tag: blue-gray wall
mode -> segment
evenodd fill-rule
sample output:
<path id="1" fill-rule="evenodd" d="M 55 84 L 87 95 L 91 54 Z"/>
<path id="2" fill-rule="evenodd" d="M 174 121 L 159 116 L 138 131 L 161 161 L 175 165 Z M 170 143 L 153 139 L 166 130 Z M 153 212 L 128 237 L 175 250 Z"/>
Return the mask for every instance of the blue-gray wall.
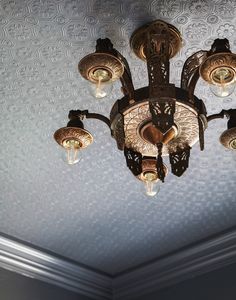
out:
<path id="1" fill-rule="evenodd" d="M 163 289 L 154 294 L 147 295 L 143 297 L 136 300 L 236 300 L 236 264 L 235 264 L 219 270 L 197 277 L 191 279 L 178 284 L 174 286 Z"/>
<path id="2" fill-rule="evenodd" d="M 33 279 L 2 269 L 0 269 L 0 300 L 92 300 L 87 297 L 80 295 L 46 283 Z"/>

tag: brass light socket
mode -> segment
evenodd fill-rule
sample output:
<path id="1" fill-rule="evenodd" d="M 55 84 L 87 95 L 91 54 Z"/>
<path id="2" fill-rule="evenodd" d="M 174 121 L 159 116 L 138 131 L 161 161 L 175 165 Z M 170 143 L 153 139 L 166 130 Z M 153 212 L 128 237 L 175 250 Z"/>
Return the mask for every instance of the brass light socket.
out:
<path id="1" fill-rule="evenodd" d="M 148 157 L 143 157 L 142 162 L 142 173 L 137 176 L 138 179 L 144 182 L 146 181 L 146 176 L 144 176 L 148 173 L 152 173 L 156 178 L 155 182 L 159 180 L 157 173 L 157 166 L 156 168 L 157 161 L 155 157 L 152 158 Z M 164 163 L 164 167 L 165 177 L 168 173 L 168 169 L 166 165 Z"/>
<path id="2" fill-rule="evenodd" d="M 69 140 L 74 140 L 78 142 L 80 148 L 85 148 L 90 145 L 93 141 L 93 137 L 92 137 L 91 133 L 86 130 L 82 128 L 74 127 L 65 127 L 58 129 L 54 134 L 54 138 L 58 144 L 64 148 L 66 148 L 66 145 Z"/>
<path id="3" fill-rule="evenodd" d="M 99 80 L 99 76 L 101 76 L 101 81 L 105 82 L 106 81 L 114 81 L 118 79 L 123 75 L 124 71 L 124 66 L 122 62 L 117 58 L 111 54 L 105 53 L 95 53 L 97 52 L 90 54 L 81 59 L 78 65 L 78 68 L 80 73 L 85 79 L 95 83 Z"/>
<path id="4" fill-rule="evenodd" d="M 210 56 L 201 64 L 199 71 L 201 76 L 204 80 L 210 84 L 220 84 L 220 78 L 218 78 L 217 73 L 220 70 L 226 70 L 224 71 L 228 74 L 226 77 L 225 83 L 229 83 L 234 81 L 236 78 L 236 54 L 235 54 L 227 52 L 223 53 L 217 53 Z"/>

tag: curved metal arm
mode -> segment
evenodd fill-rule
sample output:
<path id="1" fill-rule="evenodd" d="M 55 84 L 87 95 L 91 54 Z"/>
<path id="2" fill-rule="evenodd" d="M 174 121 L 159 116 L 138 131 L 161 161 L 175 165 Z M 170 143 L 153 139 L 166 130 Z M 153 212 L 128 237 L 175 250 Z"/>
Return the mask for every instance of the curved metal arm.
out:
<path id="1" fill-rule="evenodd" d="M 122 90 L 125 96 L 127 94 L 130 100 L 133 99 L 134 101 L 134 88 L 133 84 L 132 77 L 129 65 L 127 61 L 123 55 L 118 51 L 115 49 L 114 48 L 114 53 L 118 59 L 119 58 L 121 60 L 124 66 L 124 72 L 120 79 L 122 86 Z"/>
<path id="2" fill-rule="evenodd" d="M 113 45 L 110 40 L 111 39 L 105 38 L 107 39 L 98 39 L 97 42 L 96 48 L 96 52 L 104 53 L 108 53 L 113 55 L 120 60 L 123 64 L 124 68 L 124 72 L 120 79 L 122 85 L 122 89 L 123 93 L 129 97 L 129 99 L 134 99 L 134 88 L 132 80 L 131 72 L 127 61 L 123 55 L 117 50 L 113 47 Z"/>
<path id="3" fill-rule="evenodd" d="M 208 122 L 213 120 L 216 119 L 222 118 L 222 120 L 225 116 L 229 119 L 228 124 L 228 126 L 235 127 L 236 125 L 236 109 L 231 109 L 227 110 L 222 110 L 220 113 L 211 115 L 207 117 L 207 120 Z"/>
<path id="4" fill-rule="evenodd" d="M 190 98 L 192 98 L 197 82 L 199 78 L 199 68 L 201 64 L 206 58 L 208 54 L 208 51 L 202 50 L 200 50 L 192 55 L 185 61 L 182 72 L 181 77 L 181 88 L 182 88 L 188 91 L 189 93 Z"/>
<path id="5" fill-rule="evenodd" d="M 225 112 L 227 111 L 223 110 L 220 112 L 221 113 L 210 115 L 211 116 L 207 116 L 207 122 L 209 122 L 215 119 L 223 118 L 222 119 L 225 117 Z"/>
<path id="6" fill-rule="evenodd" d="M 78 119 L 83 120 L 85 118 L 90 118 L 97 119 L 103 122 L 110 128 L 111 124 L 109 119 L 106 117 L 100 114 L 96 113 L 89 113 L 89 111 L 87 110 L 71 110 L 69 113 L 68 117 L 70 120 L 80 118 Z"/>

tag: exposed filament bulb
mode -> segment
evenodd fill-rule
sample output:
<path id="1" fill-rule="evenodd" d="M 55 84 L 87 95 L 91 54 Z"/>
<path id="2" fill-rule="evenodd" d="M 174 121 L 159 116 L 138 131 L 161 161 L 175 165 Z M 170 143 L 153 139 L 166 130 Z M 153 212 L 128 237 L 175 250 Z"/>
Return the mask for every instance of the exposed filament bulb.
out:
<path id="1" fill-rule="evenodd" d="M 109 72 L 103 69 L 97 69 L 93 74 L 93 78 L 95 82 L 90 85 L 90 91 L 93 97 L 94 96 L 96 98 L 103 98 L 107 96 L 111 93 L 113 87 L 112 82 L 110 77 Z"/>
<path id="2" fill-rule="evenodd" d="M 154 172 L 146 172 L 144 175 L 145 180 L 144 183 L 145 183 L 146 195 L 150 196 L 154 196 L 159 192 L 160 188 L 159 186 L 157 174 Z"/>
<path id="3" fill-rule="evenodd" d="M 71 139 L 63 142 L 63 145 L 66 150 L 66 160 L 69 165 L 71 165 L 75 164 L 79 162 L 79 156 L 80 144 L 77 140 L 73 139 Z"/>
<path id="4" fill-rule="evenodd" d="M 96 85 L 95 97 L 98 98 L 104 98 L 107 94 L 105 90 L 103 89 L 102 84 L 103 86 L 102 82 L 103 78 L 102 76 L 99 76 Z"/>
<path id="5" fill-rule="evenodd" d="M 214 94 L 219 97 L 226 97 L 232 94 L 235 88 L 235 82 L 234 75 L 233 71 L 227 68 L 218 68 L 213 72 L 212 77 L 214 83 L 210 86 L 210 88 L 213 93 Z"/>

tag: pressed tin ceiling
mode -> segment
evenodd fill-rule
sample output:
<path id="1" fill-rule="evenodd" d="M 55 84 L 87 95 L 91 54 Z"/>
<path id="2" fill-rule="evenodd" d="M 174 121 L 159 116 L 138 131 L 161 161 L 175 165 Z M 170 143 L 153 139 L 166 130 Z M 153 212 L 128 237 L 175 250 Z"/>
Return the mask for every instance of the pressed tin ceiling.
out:
<path id="1" fill-rule="evenodd" d="M 180 179 L 170 174 L 158 195 L 151 199 L 144 196 L 142 184 L 135 179 L 127 168 L 123 153 L 118 151 L 106 125 L 96 120 L 85 120 L 85 126 L 94 136 L 95 142 L 83 152 L 83 158 L 78 165 L 69 166 L 64 163 L 61 150 L 53 139 L 53 132 L 67 123 L 67 114 L 70 109 L 83 109 L 108 115 L 112 104 L 122 96 L 118 82 L 109 99 L 94 100 L 88 91 L 88 85 L 78 73 L 77 66 L 80 59 L 87 54 L 93 52 L 97 38 L 110 38 L 116 48 L 128 59 L 136 88 L 148 85 L 146 65 L 135 57 L 129 47 L 129 39 L 133 31 L 146 22 L 161 19 L 175 25 L 183 34 L 183 46 L 180 52 L 171 62 L 171 81 L 179 85 L 182 66 L 188 56 L 200 49 L 208 50 L 215 38 L 229 38 L 232 51 L 236 52 L 236 4 L 234 0 L 214 1 L 203 0 L 191 1 L 124 1 L 91 1 L 56 0 L 8 1 L 1 0 L 0 5 L 0 108 L 1 112 L 0 135 L 1 154 L 0 165 L 0 187 L 1 191 L 0 228 L 2 232 L 72 259 L 78 262 L 111 274 L 115 274 L 202 239 L 235 225 L 236 203 L 236 155 L 222 147 L 218 140 L 219 136 L 226 128 L 226 120 L 217 120 L 210 123 L 206 133 L 205 151 L 201 153 L 198 144 L 192 149 L 190 167 Z M 195 94 L 204 100 L 209 114 L 219 112 L 223 109 L 236 108 L 236 93 L 225 99 L 216 98 L 209 90 L 208 86 L 200 81 Z"/>

